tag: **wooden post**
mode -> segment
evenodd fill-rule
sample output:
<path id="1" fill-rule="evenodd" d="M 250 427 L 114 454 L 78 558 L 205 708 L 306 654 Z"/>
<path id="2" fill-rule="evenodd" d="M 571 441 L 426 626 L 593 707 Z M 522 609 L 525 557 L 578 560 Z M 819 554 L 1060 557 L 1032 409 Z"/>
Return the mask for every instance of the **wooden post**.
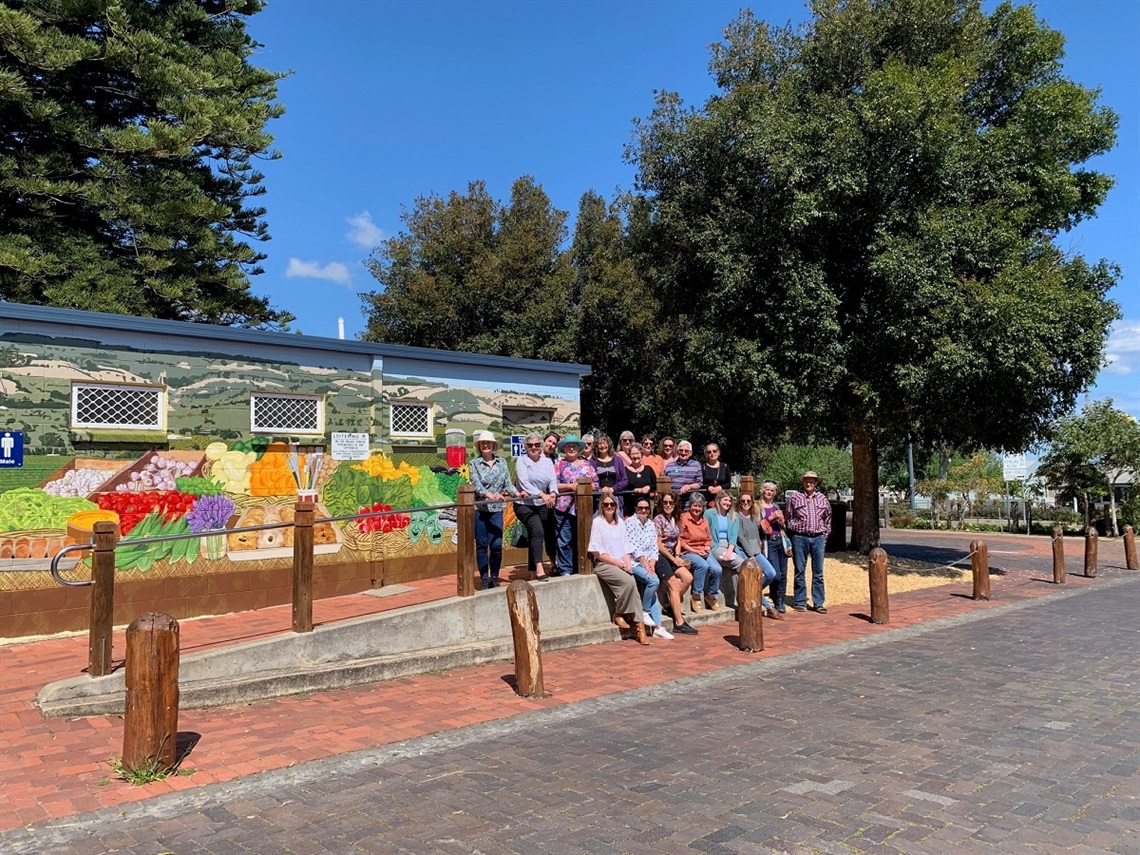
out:
<path id="1" fill-rule="evenodd" d="M 306 633 L 313 631 L 312 600 L 314 545 L 313 529 L 314 507 L 312 503 L 296 502 L 294 508 L 293 570 L 292 587 L 292 630 L 296 633 Z"/>
<path id="2" fill-rule="evenodd" d="M 478 571 L 475 544 L 475 494 L 473 486 L 467 484 L 458 486 L 457 520 L 458 524 L 456 562 L 457 586 L 457 597 L 473 596 L 475 592 L 474 579 Z"/>
<path id="3" fill-rule="evenodd" d="M 593 480 L 583 476 L 577 483 L 575 496 L 577 523 L 578 566 L 577 570 L 579 575 L 593 575 L 592 563 L 589 558 L 588 549 L 592 525 L 593 509 Z"/>
<path id="4" fill-rule="evenodd" d="M 545 696 L 540 640 L 539 614 L 534 589 L 527 581 L 516 579 L 509 584 L 506 595 L 513 637 L 516 684 L 516 690 L 519 695 L 528 698 L 541 698 Z"/>
<path id="5" fill-rule="evenodd" d="M 750 494 L 755 501 L 759 499 L 755 492 L 755 478 L 751 475 L 741 475 L 739 483 L 739 495 L 746 493 Z"/>
<path id="6" fill-rule="evenodd" d="M 988 545 L 983 541 L 977 540 L 971 542 L 970 547 L 972 553 L 971 560 L 971 566 L 973 581 L 973 599 L 976 601 L 981 599 L 990 600 L 990 578 L 988 560 Z"/>
<path id="7" fill-rule="evenodd" d="M 126 639 L 124 741 L 121 762 L 128 770 L 169 771 L 177 762 L 177 743 L 179 700 L 179 624 L 170 615 L 162 613 L 145 613 L 127 627 Z"/>
<path id="8" fill-rule="evenodd" d="M 736 598 L 739 627 L 739 647 L 744 652 L 761 652 L 764 648 L 762 617 L 763 612 L 762 601 L 761 572 L 756 560 L 749 558 L 742 566 L 739 572 Z"/>
<path id="9" fill-rule="evenodd" d="M 888 555 L 881 547 L 876 547 L 869 553 L 869 568 L 870 606 L 872 623 L 882 625 L 889 624 L 889 608 L 887 575 Z"/>
<path id="10" fill-rule="evenodd" d="M 1053 554 L 1053 582 L 1056 584 L 1064 584 L 1066 575 L 1065 566 L 1063 537 L 1064 533 L 1063 527 L 1058 525 L 1054 527 L 1052 544 Z"/>
<path id="11" fill-rule="evenodd" d="M 667 476 L 662 476 L 657 479 L 657 489 L 659 498 L 672 492 L 671 477 Z"/>
<path id="12" fill-rule="evenodd" d="M 1084 557 L 1084 575 L 1089 578 L 1095 578 L 1097 574 L 1098 552 L 1098 535 L 1095 528 L 1088 527 L 1086 534 Z"/>
<path id="13" fill-rule="evenodd" d="M 115 546 L 119 538 L 118 523 L 103 521 L 95 523 L 93 534 L 94 548 L 92 554 L 92 590 L 90 603 L 88 676 L 95 677 L 108 675 L 112 669 L 112 645 L 114 593 Z"/>
<path id="14" fill-rule="evenodd" d="M 1126 565 L 1127 569 L 1132 570 L 1140 569 L 1140 564 L 1138 564 L 1134 528 L 1130 525 L 1124 526 L 1124 546 Z"/>

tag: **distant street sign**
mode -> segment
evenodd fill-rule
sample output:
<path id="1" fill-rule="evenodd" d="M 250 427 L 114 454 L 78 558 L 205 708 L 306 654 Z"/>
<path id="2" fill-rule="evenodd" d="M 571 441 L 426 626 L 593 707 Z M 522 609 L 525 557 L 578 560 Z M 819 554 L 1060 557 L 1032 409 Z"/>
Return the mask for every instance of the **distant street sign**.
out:
<path id="1" fill-rule="evenodd" d="M 23 432 L 5 431 L 0 434 L 0 467 L 22 467 L 24 462 L 24 436 Z"/>
<path id="2" fill-rule="evenodd" d="M 1003 479 L 1006 481 L 1018 481 L 1026 479 L 1028 472 L 1028 466 L 1025 454 L 1006 454 L 1003 458 Z"/>

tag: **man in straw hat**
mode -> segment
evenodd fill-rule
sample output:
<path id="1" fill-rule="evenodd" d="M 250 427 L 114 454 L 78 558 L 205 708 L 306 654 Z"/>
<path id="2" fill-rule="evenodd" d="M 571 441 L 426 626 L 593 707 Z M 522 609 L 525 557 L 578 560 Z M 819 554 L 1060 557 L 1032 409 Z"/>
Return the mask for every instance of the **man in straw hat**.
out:
<path id="1" fill-rule="evenodd" d="M 831 508 L 829 500 L 818 489 L 821 478 L 813 471 L 808 471 L 801 477 L 802 491 L 790 491 L 787 496 L 786 525 L 792 544 L 792 553 L 794 569 L 794 590 L 793 607 L 798 613 L 808 609 L 806 583 L 806 562 L 810 554 L 812 565 L 812 602 L 810 609 L 820 614 L 825 614 L 824 553 L 826 540 L 831 528 Z"/>

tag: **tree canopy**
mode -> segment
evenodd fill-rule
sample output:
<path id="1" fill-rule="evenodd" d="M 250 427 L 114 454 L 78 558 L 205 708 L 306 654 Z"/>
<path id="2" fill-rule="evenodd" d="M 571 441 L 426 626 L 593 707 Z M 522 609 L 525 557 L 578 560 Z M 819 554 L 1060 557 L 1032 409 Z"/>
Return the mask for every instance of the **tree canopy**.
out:
<path id="1" fill-rule="evenodd" d="M 543 189 L 529 175 L 516 180 L 506 205 L 491 198 L 483 181 L 470 182 L 466 195 L 453 191 L 446 199 L 433 194 L 419 198 L 402 214 L 405 230 L 380 244 L 366 264 L 383 288 L 362 295 L 368 322 L 363 339 L 548 360 L 571 360 L 574 354 L 572 325 L 577 308 L 573 293 L 574 272 L 561 246 L 567 237 L 566 212 L 555 209 Z"/>
<path id="2" fill-rule="evenodd" d="M 254 160 L 275 157 L 265 125 L 284 111 L 275 100 L 277 75 L 250 63 L 255 44 L 246 33 L 244 18 L 262 9 L 262 0 L 85 0 L 81 2 L 4 0 L 0 5 L 0 300 L 225 324 L 274 328 L 293 319 L 250 292 L 250 278 L 264 257 L 249 243 L 268 239 L 263 209 L 248 203 L 264 191 Z"/>
<path id="3" fill-rule="evenodd" d="M 1118 276 L 1114 265 L 1065 254 L 1053 241 L 1059 233 L 1096 212 L 1111 184 L 1109 177 L 1081 165 L 1114 145 L 1116 117 L 1091 91 L 1062 76 L 1063 37 L 1037 19 L 1031 7 L 1002 4 L 991 13 L 966 0 L 816 0 L 811 21 L 801 29 L 771 27 L 744 11 L 727 29 L 725 42 L 714 46 L 710 68 L 721 91 L 698 109 L 687 108 L 674 93 L 661 93 L 652 116 L 638 124 L 628 155 L 638 170 L 640 240 L 655 266 L 653 283 L 665 317 L 677 317 L 686 332 L 682 356 L 685 374 L 734 396 L 709 397 L 698 418 L 725 436 L 789 434 L 810 441 L 850 443 L 854 454 L 855 546 L 867 550 L 878 543 L 877 450 L 884 442 L 1020 449 L 1041 436 L 1052 421 L 1069 410 L 1099 369 L 1107 330 L 1119 309 L 1106 295 Z"/>

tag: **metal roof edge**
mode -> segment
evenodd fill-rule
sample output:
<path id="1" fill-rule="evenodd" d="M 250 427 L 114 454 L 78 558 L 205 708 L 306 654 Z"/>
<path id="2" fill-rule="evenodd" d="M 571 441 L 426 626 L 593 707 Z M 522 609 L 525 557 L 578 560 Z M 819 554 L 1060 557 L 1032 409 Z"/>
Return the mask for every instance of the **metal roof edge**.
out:
<path id="1" fill-rule="evenodd" d="M 408 346 L 231 327 L 201 323 L 21 304 L 0 300 L 0 318 L 95 328 L 122 328 L 125 318 L 131 318 L 131 331 L 161 335 L 302 349 L 311 349 L 373 356 L 414 358 L 487 367 L 518 368 L 581 376 L 591 374 L 591 368 L 587 365 Z"/>

